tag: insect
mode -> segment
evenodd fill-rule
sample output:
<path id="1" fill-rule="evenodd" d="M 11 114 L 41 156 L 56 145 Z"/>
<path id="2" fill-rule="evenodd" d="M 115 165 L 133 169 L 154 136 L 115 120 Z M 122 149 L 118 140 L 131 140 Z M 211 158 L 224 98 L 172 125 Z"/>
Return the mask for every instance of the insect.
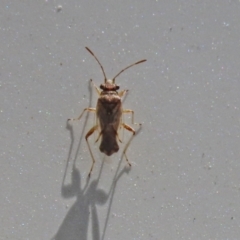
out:
<path id="1" fill-rule="evenodd" d="M 96 108 L 85 108 L 78 118 L 68 119 L 68 121 L 73 120 L 80 120 L 83 115 L 85 111 L 94 112 L 97 117 L 97 121 L 95 125 L 88 131 L 85 137 L 92 160 L 92 164 L 88 176 L 90 177 L 92 171 L 95 163 L 95 159 L 92 152 L 88 139 L 95 131 L 99 132 L 96 142 L 101 138 L 100 148 L 99 146 L 100 151 L 109 156 L 116 152 L 118 152 L 119 148 L 117 140 L 120 142 L 122 142 L 118 135 L 119 128 L 124 128 L 132 133 L 132 136 L 126 145 L 124 149 L 123 153 L 129 166 L 132 166 L 128 159 L 126 153 L 132 139 L 135 134 L 135 130 L 130 126 L 122 121 L 122 114 L 129 113 L 131 114 L 132 124 L 136 124 L 140 126 L 142 125 L 134 122 L 134 111 L 130 109 L 122 109 L 122 99 L 128 90 L 123 90 L 119 92 L 118 91 L 120 87 L 115 83 L 115 79 L 123 72 L 127 69 L 135 65 L 142 63 L 146 61 L 146 59 L 142 60 L 130 65 L 122 70 L 112 79 L 107 79 L 105 72 L 99 60 L 87 46 L 86 48 L 88 51 L 95 59 L 98 63 L 102 70 L 104 77 L 104 83 L 100 85 L 100 89 L 91 81 L 99 96 Z"/>

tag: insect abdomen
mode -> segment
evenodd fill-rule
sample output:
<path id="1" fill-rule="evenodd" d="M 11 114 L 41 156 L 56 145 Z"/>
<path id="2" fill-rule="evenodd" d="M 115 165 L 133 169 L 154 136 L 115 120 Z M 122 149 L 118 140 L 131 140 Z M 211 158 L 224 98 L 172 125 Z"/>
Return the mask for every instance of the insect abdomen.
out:
<path id="1" fill-rule="evenodd" d="M 104 130 L 102 134 L 102 140 L 99 148 L 101 152 L 105 153 L 108 157 L 119 150 L 119 147 L 116 138 L 116 133 L 114 129 L 112 128 L 108 128 Z"/>

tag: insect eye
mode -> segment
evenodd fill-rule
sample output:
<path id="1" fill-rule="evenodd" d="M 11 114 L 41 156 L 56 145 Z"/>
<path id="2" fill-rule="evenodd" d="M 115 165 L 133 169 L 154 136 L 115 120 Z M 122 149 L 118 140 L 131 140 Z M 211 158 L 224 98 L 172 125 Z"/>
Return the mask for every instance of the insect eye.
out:
<path id="1" fill-rule="evenodd" d="M 104 87 L 101 83 L 100 88 L 100 89 L 104 90 Z"/>
<path id="2" fill-rule="evenodd" d="M 117 91 L 120 87 L 116 85 L 116 89 Z"/>

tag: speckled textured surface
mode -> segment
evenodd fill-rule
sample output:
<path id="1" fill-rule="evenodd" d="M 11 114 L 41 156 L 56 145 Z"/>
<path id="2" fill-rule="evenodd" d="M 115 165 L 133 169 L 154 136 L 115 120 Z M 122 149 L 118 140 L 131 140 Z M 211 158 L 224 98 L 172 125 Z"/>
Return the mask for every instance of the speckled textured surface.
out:
<path id="1" fill-rule="evenodd" d="M 240 230 L 240 147 L 240 96 L 239 64 L 240 60 L 240 2 L 236 0 L 172 1 L 65 1 L 22 1 L 2 0 L 0 12 L 0 35 L 1 39 L 0 58 L 0 113 L 1 117 L 0 144 L 1 167 L 0 172 L 0 187 L 1 191 L 0 206 L 1 226 L 0 239 L 24 240 L 62 240 L 163 239 L 167 240 L 178 239 L 209 239 L 213 240 L 239 239 Z M 116 79 L 121 88 L 130 90 L 123 106 L 135 110 L 135 121 L 143 123 L 143 127 L 130 146 L 128 156 L 133 165 L 131 171 L 126 166 L 125 160 L 121 158 L 121 151 L 107 159 L 100 154 L 97 145 L 93 148 L 96 162 L 91 179 L 87 181 L 91 160 L 84 138 L 85 132 L 92 126 L 94 118 L 90 115 L 66 128 L 66 120 L 70 117 L 77 117 L 86 106 L 95 106 L 97 94 L 88 87 L 90 77 L 98 86 L 103 80 L 101 70 L 92 56 L 84 49 L 87 45 L 97 56 L 105 68 L 107 76 L 111 78 L 124 67 L 136 61 L 146 58 L 147 62 L 130 69 Z M 126 132 L 123 139 L 130 137 Z"/>

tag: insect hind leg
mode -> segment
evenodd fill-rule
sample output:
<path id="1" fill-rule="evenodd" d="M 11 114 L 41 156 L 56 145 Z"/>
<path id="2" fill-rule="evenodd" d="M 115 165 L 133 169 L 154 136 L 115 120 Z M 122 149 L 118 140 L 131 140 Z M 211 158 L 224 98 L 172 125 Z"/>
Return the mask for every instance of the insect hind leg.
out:
<path id="1" fill-rule="evenodd" d="M 92 163 L 88 176 L 89 178 L 91 175 L 91 173 L 93 169 L 95 162 L 95 161 L 90 145 L 88 141 L 88 137 L 90 137 L 94 132 L 94 131 L 98 129 L 98 125 L 95 125 L 95 126 L 91 128 L 88 132 L 85 137 L 88 147 L 90 154 L 92 158 Z"/>
<path id="2" fill-rule="evenodd" d="M 126 152 L 132 140 L 136 133 L 136 131 L 130 126 L 124 123 L 122 123 L 122 126 L 127 130 L 133 133 L 132 134 L 132 135 L 130 139 L 126 145 L 124 149 L 123 154 L 124 155 L 129 166 L 131 167 L 131 163 L 130 163 L 126 154 Z M 139 127 L 141 127 L 141 124 L 139 124 Z M 139 130 L 138 128 L 137 132 Z"/>

